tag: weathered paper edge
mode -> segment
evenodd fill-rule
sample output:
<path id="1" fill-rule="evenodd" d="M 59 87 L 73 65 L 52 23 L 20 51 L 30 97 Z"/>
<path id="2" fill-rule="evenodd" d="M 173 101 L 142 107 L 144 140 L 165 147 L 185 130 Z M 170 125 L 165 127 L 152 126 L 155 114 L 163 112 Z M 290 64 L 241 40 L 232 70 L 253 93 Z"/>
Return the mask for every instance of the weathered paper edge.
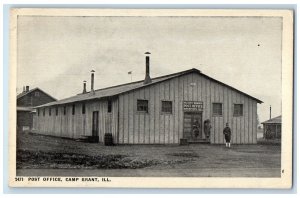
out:
<path id="1" fill-rule="evenodd" d="M 241 10 L 183 9 L 47 9 L 17 8 L 19 9 L 11 9 L 10 16 L 10 59 L 9 104 L 9 186 L 14 187 L 86 187 L 141 188 L 291 188 L 292 184 L 292 129 L 293 119 L 292 115 L 293 109 L 293 11 L 289 10 L 249 10 L 245 9 Z M 282 44 L 282 129 L 282 151 L 281 166 L 284 171 L 281 175 L 281 178 L 258 178 L 206 177 L 110 177 L 113 181 L 109 183 L 91 183 L 87 184 L 83 182 L 74 183 L 62 182 L 15 182 L 16 170 L 16 103 L 17 59 L 17 18 L 19 15 L 44 16 L 209 16 L 232 17 L 282 17 L 283 21 Z"/>

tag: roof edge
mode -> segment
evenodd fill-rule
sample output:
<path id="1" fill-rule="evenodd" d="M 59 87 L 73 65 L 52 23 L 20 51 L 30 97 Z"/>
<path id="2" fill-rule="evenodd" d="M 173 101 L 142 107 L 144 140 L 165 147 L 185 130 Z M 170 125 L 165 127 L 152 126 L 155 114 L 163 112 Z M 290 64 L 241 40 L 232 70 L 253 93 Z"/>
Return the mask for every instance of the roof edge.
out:
<path id="1" fill-rule="evenodd" d="M 274 117 L 263 122 L 260 123 L 262 124 L 269 123 L 269 121 L 276 119 L 280 117 L 282 117 L 282 115 L 280 115 L 275 117 Z"/>
<path id="2" fill-rule="evenodd" d="M 86 101 L 90 100 L 99 99 L 103 98 L 116 96 L 122 94 L 135 90 L 150 86 L 155 84 L 163 82 L 171 79 L 177 77 L 195 72 L 196 73 L 203 76 L 204 77 L 217 83 L 227 87 L 244 95 L 256 101 L 260 104 L 264 102 L 262 101 L 231 86 L 215 79 L 205 74 L 204 74 L 199 70 L 195 68 L 193 68 L 188 70 L 187 70 L 170 74 L 157 77 L 151 79 L 153 79 L 166 78 L 168 79 L 166 79 L 159 81 L 151 83 L 149 83 L 143 86 L 135 88 L 109 96 L 92 98 L 88 99 L 78 100 L 78 102 Z M 142 80 L 138 81 L 122 84 L 104 88 L 99 89 L 95 90 L 95 92 L 112 88 L 120 87 L 126 85 L 127 85 L 144 82 L 143 81 L 145 80 Z M 71 103 L 75 103 L 73 102 L 66 102 L 66 103 L 47 105 L 49 103 L 34 107 L 37 108 L 38 108 L 46 106 L 59 105 Z M 75 95 L 64 99 L 61 100 L 64 100 L 75 96 L 77 95 Z M 80 94 L 76 94 L 79 95 L 83 95 L 82 93 Z M 87 94 L 91 92 L 88 92 L 84 94 Z M 167 78 L 168 77 L 172 77 L 171 78 Z"/>
<path id="3" fill-rule="evenodd" d="M 32 89 L 22 95 L 21 95 L 23 92 L 17 95 L 17 99 L 19 99 L 36 90 L 38 90 L 42 92 L 53 99 L 53 100 L 57 101 L 58 100 L 43 90 L 37 87 L 36 87 Z"/>
<path id="4" fill-rule="evenodd" d="M 170 76 L 175 75 L 174 78 L 177 77 L 194 72 L 198 73 L 198 74 L 203 76 L 211 80 L 216 82 L 217 83 L 222 84 L 222 85 L 234 90 L 246 96 L 251 98 L 256 101 L 260 104 L 264 102 L 260 100 L 233 87 L 229 85 L 215 79 L 205 74 L 204 74 L 199 70 L 195 68 L 193 68 L 191 69 L 180 72 L 175 73 L 168 75 L 163 76 L 155 78 L 154 79 L 167 77 Z M 169 80 L 171 78 L 160 81 L 147 84 L 145 86 L 141 87 L 140 87 L 126 91 L 122 92 L 118 94 L 117 95 L 121 94 L 135 90 L 145 87 L 150 86 L 154 84 L 163 82 Z M 141 81 L 136 81 L 139 82 L 143 82 Z M 179 74 L 177 75 L 175 74 Z M 111 88 L 110 86 L 109 88 Z"/>

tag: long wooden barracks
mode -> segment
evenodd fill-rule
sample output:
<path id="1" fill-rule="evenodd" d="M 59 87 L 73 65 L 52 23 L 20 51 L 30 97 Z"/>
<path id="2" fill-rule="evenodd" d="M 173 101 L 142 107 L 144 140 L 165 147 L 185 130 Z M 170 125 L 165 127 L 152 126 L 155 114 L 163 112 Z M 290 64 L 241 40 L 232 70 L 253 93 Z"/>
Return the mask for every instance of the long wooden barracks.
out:
<path id="1" fill-rule="evenodd" d="M 219 144 L 224 143 L 223 130 L 227 121 L 232 131 L 232 144 L 255 144 L 257 140 L 257 103 L 262 103 L 262 101 L 208 76 L 196 69 L 192 69 L 172 74 L 154 78 L 150 78 L 150 53 L 146 53 L 146 71 L 145 80 L 115 86 L 102 89 L 94 90 L 94 70 L 91 75 L 91 91 L 86 92 L 86 82 L 84 82 L 83 93 L 64 99 L 48 103 L 37 107 L 37 113 L 34 120 L 34 125 L 36 133 L 79 139 L 82 135 L 96 137 L 99 142 L 104 143 L 104 133 L 111 133 L 115 144 L 179 144 L 183 142 L 199 142 L 208 141 L 213 144 Z M 204 121 L 210 120 L 209 134 L 204 133 Z"/>

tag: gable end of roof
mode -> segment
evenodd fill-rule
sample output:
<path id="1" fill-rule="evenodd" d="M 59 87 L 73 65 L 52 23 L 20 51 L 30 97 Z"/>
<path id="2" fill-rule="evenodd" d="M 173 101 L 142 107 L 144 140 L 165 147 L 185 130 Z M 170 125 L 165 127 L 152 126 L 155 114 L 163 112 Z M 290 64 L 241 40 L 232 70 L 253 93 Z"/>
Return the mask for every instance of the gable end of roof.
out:
<path id="1" fill-rule="evenodd" d="M 57 99 L 52 96 L 44 91 L 37 87 L 35 88 L 34 88 L 30 90 L 27 92 L 23 92 L 17 95 L 17 99 L 19 99 L 27 95 L 28 94 L 38 90 L 54 100 L 55 101 L 57 101 Z"/>

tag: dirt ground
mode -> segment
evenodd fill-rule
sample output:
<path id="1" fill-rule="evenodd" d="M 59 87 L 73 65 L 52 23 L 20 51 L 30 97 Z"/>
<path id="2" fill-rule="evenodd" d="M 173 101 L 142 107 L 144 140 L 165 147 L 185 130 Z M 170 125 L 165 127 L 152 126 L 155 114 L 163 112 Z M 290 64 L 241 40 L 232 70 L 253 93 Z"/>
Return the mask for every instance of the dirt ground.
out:
<path id="1" fill-rule="evenodd" d="M 234 145 L 229 149 L 222 145 L 196 144 L 192 144 L 184 146 L 174 145 L 130 145 L 106 146 L 99 144 L 77 142 L 73 140 L 59 138 L 28 133 L 18 133 L 17 144 L 17 175 L 20 176 L 122 176 L 134 177 L 144 176 L 159 177 L 159 176 L 170 177 L 180 176 L 215 177 L 280 177 L 281 148 L 280 145 Z"/>

